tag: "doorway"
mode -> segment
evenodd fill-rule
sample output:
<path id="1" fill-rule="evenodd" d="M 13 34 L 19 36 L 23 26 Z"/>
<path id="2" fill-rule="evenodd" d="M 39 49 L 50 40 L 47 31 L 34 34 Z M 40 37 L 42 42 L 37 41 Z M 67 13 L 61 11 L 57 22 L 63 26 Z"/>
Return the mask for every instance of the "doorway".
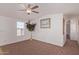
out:
<path id="1" fill-rule="evenodd" d="M 70 21 L 69 19 L 66 23 L 66 39 L 70 39 Z"/>

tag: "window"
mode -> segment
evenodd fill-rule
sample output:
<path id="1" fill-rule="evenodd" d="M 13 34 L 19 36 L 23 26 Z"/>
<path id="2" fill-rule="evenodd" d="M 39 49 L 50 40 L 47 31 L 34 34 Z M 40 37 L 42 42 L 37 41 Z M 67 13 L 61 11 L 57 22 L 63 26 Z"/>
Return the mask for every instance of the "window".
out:
<path id="1" fill-rule="evenodd" d="M 24 34 L 24 22 L 17 22 L 17 36 L 23 36 Z"/>

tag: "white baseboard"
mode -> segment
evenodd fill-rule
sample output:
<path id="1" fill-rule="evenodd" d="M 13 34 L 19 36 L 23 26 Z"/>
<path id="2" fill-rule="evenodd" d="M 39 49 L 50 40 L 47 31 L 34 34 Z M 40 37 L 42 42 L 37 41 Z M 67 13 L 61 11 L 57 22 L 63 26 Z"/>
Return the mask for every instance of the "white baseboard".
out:
<path id="1" fill-rule="evenodd" d="M 29 39 L 22 39 L 24 40 L 19 40 L 8 42 L 7 42 L 0 44 L 0 46 L 4 46 L 10 44 L 16 43 L 27 40 Z"/>

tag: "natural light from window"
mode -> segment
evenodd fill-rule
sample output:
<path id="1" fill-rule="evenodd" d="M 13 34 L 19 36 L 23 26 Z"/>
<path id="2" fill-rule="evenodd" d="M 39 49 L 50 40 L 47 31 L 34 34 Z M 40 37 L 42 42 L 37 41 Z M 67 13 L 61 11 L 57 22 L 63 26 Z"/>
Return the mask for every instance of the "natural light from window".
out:
<path id="1" fill-rule="evenodd" d="M 23 36 L 24 34 L 24 22 L 22 22 L 18 21 L 17 24 L 17 36 Z"/>

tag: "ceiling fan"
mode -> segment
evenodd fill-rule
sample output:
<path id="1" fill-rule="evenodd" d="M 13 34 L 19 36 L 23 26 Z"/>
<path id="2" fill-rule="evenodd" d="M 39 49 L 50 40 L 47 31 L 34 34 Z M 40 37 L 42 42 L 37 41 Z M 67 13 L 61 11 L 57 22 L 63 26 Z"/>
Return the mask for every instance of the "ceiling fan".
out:
<path id="1" fill-rule="evenodd" d="M 40 13 L 39 12 L 34 10 L 40 7 L 38 6 L 37 5 L 32 7 L 32 5 L 30 4 L 26 5 L 28 6 L 24 5 L 24 9 L 18 11 L 23 11 L 27 12 L 27 13 L 29 16 L 32 12 L 36 13 Z"/>

